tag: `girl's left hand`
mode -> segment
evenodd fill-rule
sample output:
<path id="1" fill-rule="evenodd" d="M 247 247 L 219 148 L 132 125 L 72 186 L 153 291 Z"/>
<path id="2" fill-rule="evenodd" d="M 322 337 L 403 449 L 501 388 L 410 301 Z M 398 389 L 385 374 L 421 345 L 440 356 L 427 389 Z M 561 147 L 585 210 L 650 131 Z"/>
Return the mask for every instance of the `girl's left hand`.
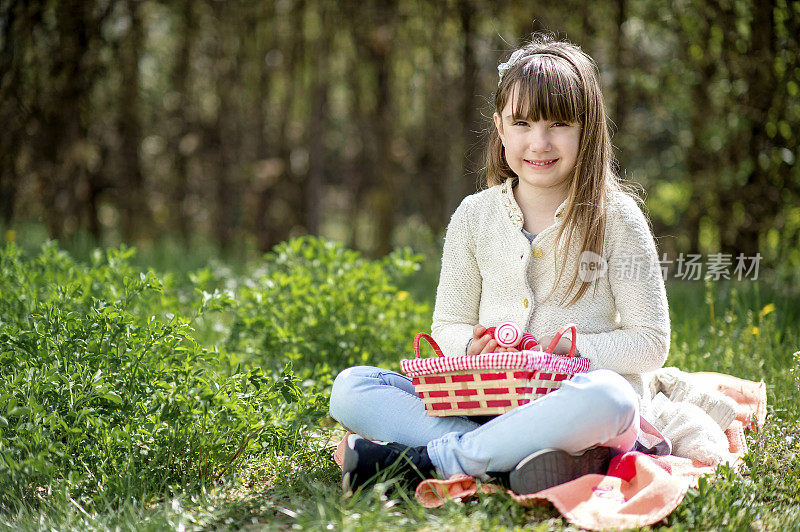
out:
<path id="1" fill-rule="evenodd" d="M 572 342 L 571 338 L 568 336 L 562 336 L 553 350 L 553 354 L 564 355 L 569 354 Z M 539 343 L 538 349 L 545 351 L 554 337 L 551 335 L 547 335 L 538 339 Z M 579 355 L 577 348 L 575 349 L 575 356 Z"/>

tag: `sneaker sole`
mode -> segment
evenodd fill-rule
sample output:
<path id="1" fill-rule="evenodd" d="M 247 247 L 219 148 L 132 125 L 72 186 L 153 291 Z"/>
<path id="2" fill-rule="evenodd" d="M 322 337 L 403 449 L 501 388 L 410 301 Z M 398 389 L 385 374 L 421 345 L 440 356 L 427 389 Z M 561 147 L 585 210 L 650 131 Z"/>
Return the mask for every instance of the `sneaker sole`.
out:
<path id="1" fill-rule="evenodd" d="M 509 475 L 510 488 L 519 495 L 535 493 L 539 491 L 565 483 L 590 473 L 605 473 L 610 455 L 610 450 L 605 447 L 593 447 L 580 454 L 574 455 L 562 450 L 550 449 L 544 449 L 532 454 L 522 461 Z"/>
<path id="2" fill-rule="evenodd" d="M 345 448 L 342 465 L 342 488 L 346 496 L 351 496 L 353 493 L 351 482 L 351 478 L 354 471 L 357 466 L 359 457 L 358 452 L 355 450 L 354 445 L 355 439 L 351 447 L 351 441 L 349 436 Z"/>

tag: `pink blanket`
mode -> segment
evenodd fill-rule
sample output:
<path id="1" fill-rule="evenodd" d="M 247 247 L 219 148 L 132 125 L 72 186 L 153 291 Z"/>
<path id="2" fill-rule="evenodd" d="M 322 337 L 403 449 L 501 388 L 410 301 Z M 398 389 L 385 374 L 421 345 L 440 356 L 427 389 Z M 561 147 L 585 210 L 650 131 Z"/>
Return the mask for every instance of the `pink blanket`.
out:
<path id="1" fill-rule="evenodd" d="M 561 485 L 533 494 L 520 496 L 508 491 L 514 499 L 526 506 L 548 501 L 573 525 L 592 530 L 638 527 L 654 524 L 669 515 L 681 502 L 688 488 L 696 485 L 700 476 L 711 473 L 714 469 L 688 459 L 673 456 L 655 457 L 636 452 L 631 452 L 614 458 L 606 475 L 590 474 Z M 756 429 L 763 424 L 766 414 L 766 393 L 764 384 L 716 373 L 696 373 L 706 383 L 738 402 L 736 419 L 726 431 L 730 446 L 730 451 L 737 459 L 747 451 L 744 428 Z M 504 489 L 492 484 L 479 483 L 472 477 L 465 475 L 455 475 L 445 480 L 429 479 L 419 484 L 415 496 L 427 508 L 439 507 L 448 499 L 465 498 L 480 492 L 486 493 Z M 344 448 L 342 440 L 333 457 L 340 465 Z"/>

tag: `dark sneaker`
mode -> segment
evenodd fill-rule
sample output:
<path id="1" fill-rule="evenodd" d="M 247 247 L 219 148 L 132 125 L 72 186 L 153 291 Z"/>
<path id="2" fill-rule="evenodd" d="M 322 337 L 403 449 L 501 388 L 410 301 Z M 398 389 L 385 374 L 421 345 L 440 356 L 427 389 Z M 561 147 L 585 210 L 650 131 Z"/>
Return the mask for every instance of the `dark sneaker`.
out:
<path id="1" fill-rule="evenodd" d="M 486 482 L 498 485 L 504 488 L 510 489 L 510 472 L 487 472 L 487 477 L 485 481 Z"/>
<path id="2" fill-rule="evenodd" d="M 531 454 L 518 464 L 510 474 L 510 487 L 516 493 L 521 495 L 534 493 L 570 481 L 586 474 L 594 473 L 606 474 L 610 460 L 610 449 L 606 447 L 594 447 L 577 454 L 571 454 L 561 450 L 551 449 L 544 449 Z"/>
<path id="3" fill-rule="evenodd" d="M 393 478 L 398 478 L 403 482 L 414 483 L 431 477 L 435 469 L 429 457 L 425 446 L 417 447 L 411 447 L 396 443 L 378 443 L 370 441 L 356 434 L 350 434 L 347 439 L 342 467 L 343 472 L 342 485 L 345 492 L 350 494 L 362 486 L 375 479 L 379 473 L 386 472 Z"/>

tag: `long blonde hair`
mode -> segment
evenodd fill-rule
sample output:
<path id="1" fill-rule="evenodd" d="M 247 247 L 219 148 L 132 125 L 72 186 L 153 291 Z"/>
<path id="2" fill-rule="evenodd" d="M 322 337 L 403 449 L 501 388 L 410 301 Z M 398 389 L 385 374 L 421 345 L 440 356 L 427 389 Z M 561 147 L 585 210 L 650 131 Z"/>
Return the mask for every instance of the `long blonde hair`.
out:
<path id="1" fill-rule="evenodd" d="M 614 169 L 616 164 L 595 62 L 577 46 L 568 42 L 555 40 L 550 34 L 535 34 L 530 42 L 514 53 L 518 56 L 503 74 L 494 97 L 495 111 L 500 114 L 517 86 L 516 98 L 512 106 L 514 116 L 533 121 L 543 120 L 579 123 L 581 127 L 579 150 L 575 167 L 571 174 L 563 223 L 555 242 L 569 243 L 578 232 L 582 236 L 580 252 L 590 251 L 602 256 L 606 223 L 606 209 L 609 192 L 623 191 L 638 199 L 628 186 L 621 183 Z M 517 176 L 506 161 L 502 142 L 495 127 L 491 127 L 486 156 L 487 184 L 493 187 Z M 578 292 L 567 305 L 575 304 L 587 291 L 590 283 L 581 281 L 577 267 L 571 282 L 561 301 L 562 305 L 579 283 Z M 565 267 L 568 247 L 564 245 L 563 253 L 555 253 L 563 257 L 556 282 L 548 297 L 553 294 L 560 282 Z"/>

